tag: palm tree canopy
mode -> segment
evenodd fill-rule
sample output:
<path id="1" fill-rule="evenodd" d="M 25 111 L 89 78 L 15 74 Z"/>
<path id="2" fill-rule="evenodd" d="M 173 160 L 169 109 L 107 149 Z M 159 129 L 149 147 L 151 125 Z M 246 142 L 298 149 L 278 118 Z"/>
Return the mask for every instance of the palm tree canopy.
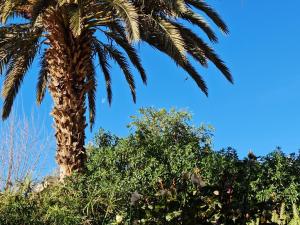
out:
<path id="1" fill-rule="evenodd" d="M 41 59 L 37 85 L 37 103 L 41 103 L 45 94 L 50 74 L 47 68 L 47 62 L 46 53 L 49 46 L 49 27 L 45 21 L 49 13 L 55 11 L 55 16 L 62 18 L 62 32 L 70 31 L 75 38 L 81 36 L 87 32 L 92 32 L 92 36 L 89 41 L 92 47 L 92 54 L 95 64 L 99 65 L 106 82 L 108 102 L 112 102 L 112 95 L 110 69 L 110 60 L 115 61 L 120 67 L 129 85 L 134 101 L 136 100 L 135 93 L 135 83 L 130 67 L 130 63 L 136 68 L 146 85 L 147 78 L 139 57 L 134 46 L 136 42 L 145 42 L 173 59 L 176 64 L 184 69 L 193 79 L 202 91 L 207 95 L 207 86 L 202 78 L 189 61 L 193 58 L 205 68 L 210 60 L 229 81 L 233 82 L 231 73 L 224 63 L 207 43 L 186 25 L 188 24 L 195 25 L 201 29 L 211 42 L 217 42 L 218 38 L 207 22 L 205 18 L 211 19 L 220 29 L 223 33 L 228 34 L 228 28 L 217 13 L 203 0 L 0 0 L 0 19 L 2 24 L 0 28 L 0 73 L 5 76 L 2 92 L 4 100 L 2 116 L 3 120 L 9 116 L 14 100 L 25 76 L 35 58 L 39 55 Z M 90 121 L 92 125 L 95 117 L 95 97 L 96 87 L 95 66 L 91 65 L 85 77 L 90 87 L 87 88 L 88 102 L 90 110 Z"/>

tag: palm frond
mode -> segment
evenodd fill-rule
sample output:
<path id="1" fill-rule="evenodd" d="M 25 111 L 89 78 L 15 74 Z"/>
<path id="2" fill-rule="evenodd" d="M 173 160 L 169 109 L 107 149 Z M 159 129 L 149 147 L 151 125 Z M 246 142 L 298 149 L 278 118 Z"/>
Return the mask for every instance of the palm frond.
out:
<path id="1" fill-rule="evenodd" d="M 135 82 L 133 76 L 131 72 L 127 61 L 123 54 L 113 46 L 111 45 L 103 44 L 103 46 L 105 50 L 114 61 L 119 65 L 123 72 L 125 76 L 127 82 L 130 88 L 133 100 L 136 104 L 136 97 Z"/>
<path id="2" fill-rule="evenodd" d="M 141 61 L 134 47 L 125 39 L 121 38 L 121 36 L 114 34 L 116 33 L 110 32 L 105 32 L 105 34 L 113 40 L 121 47 L 122 47 L 127 54 L 132 63 L 139 72 L 144 83 L 145 84 L 147 84 L 147 76 L 143 67 L 141 63 Z"/>
<path id="3" fill-rule="evenodd" d="M 26 19 L 28 19 L 30 18 L 29 11 L 31 6 L 30 5 L 30 1 L 22 0 L 5 0 L 0 2 L 0 20 L 2 24 L 6 24 L 7 20 L 10 18 L 18 17 L 22 17 Z"/>
<path id="4" fill-rule="evenodd" d="M 184 1 L 185 0 L 165 0 L 165 2 L 169 5 L 171 10 L 170 11 L 175 13 L 171 13 L 172 16 L 173 14 L 176 18 L 179 14 L 184 13 L 188 10 L 187 6 Z"/>
<path id="5" fill-rule="evenodd" d="M 7 20 L 11 14 L 13 9 L 15 6 L 14 1 L 10 0 L 5 0 L 7 1 L 2 1 L 0 7 L 0 19 L 2 24 L 5 24 Z"/>
<path id="6" fill-rule="evenodd" d="M 6 74 L 2 91 L 2 95 L 4 99 L 4 103 L 3 107 L 2 116 L 3 119 L 7 119 L 11 111 L 12 106 L 15 98 L 19 90 L 20 86 L 23 81 L 24 77 L 26 74 L 34 59 L 36 54 L 36 50 L 35 45 L 34 47 L 28 50 L 25 54 L 17 56 L 10 64 Z"/>
<path id="7" fill-rule="evenodd" d="M 77 4 L 81 1 L 79 0 L 57 0 L 58 4 L 61 6 L 65 5 L 66 4 Z"/>
<path id="8" fill-rule="evenodd" d="M 32 23 L 36 23 L 35 22 L 39 16 L 40 17 L 51 5 L 52 7 L 55 3 L 54 0 L 37 0 L 34 2 L 36 3 L 32 5 L 31 15 L 32 17 Z"/>
<path id="9" fill-rule="evenodd" d="M 37 89 L 36 94 L 37 92 L 36 100 L 38 105 L 40 105 L 44 98 L 46 91 L 48 80 L 48 74 L 49 72 L 47 66 L 47 61 L 46 54 L 47 56 L 46 50 L 42 56 L 40 64 L 41 69 L 40 70 L 38 78 Z"/>
<path id="10" fill-rule="evenodd" d="M 175 54 L 180 56 L 185 57 L 185 51 L 186 53 L 185 45 L 184 41 L 178 29 L 172 24 L 168 21 L 159 19 L 159 20 L 146 16 L 144 16 L 141 20 L 141 35 L 145 37 L 145 36 L 149 36 L 149 38 L 153 38 L 155 35 L 155 38 L 159 40 L 159 43 L 175 55 Z"/>
<path id="11" fill-rule="evenodd" d="M 82 33 L 83 27 L 82 9 L 82 5 L 80 4 L 79 4 L 69 9 L 70 19 L 70 28 L 73 33 L 74 36 L 77 37 Z"/>
<path id="12" fill-rule="evenodd" d="M 0 53 L 0 77 L 6 69 L 6 68 L 10 61 L 12 57 L 12 53 L 8 53 L 7 51 L 3 50 Z"/>
<path id="13" fill-rule="evenodd" d="M 210 41 L 214 42 L 218 42 L 218 39 L 214 32 L 209 25 L 202 17 L 190 10 L 189 10 L 184 13 L 181 14 L 181 18 L 182 18 L 195 25 L 196 25 L 202 29 L 210 40 Z"/>
<path id="14" fill-rule="evenodd" d="M 106 89 L 108 102 L 111 106 L 112 100 L 112 92 L 110 70 L 109 72 L 110 67 L 108 61 L 107 54 L 108 53 L 104 51 L 102 47 L 96 39 L 95 38 L 93 42 L 94 48 L 94 50 L 98 56 L 99 62 L 99 64 L 102 70 L 105 79 L 106 85 Z"/>
<path id="15" fill-rule="evenodd" d="M 95 69 L 91 58 L 88 67 L 87 72 L 86 83 L 88 86 L 87 94 L 88 96 L 89 115 L 90 129 L 91 131 L 93 128 L 93 126 L 95 122 L 96 112 L 96 100 L 95 102 L 96 96 L 96 91 L 97 87 L 96 74 Z"/>
<path id="16" fill-rule="evenodd" d="M 38 50 L 39 37 L 40 31 L 32 31 L 26 23 L 21 25 L 12 25 L 8 27 L 0 29 L 0 34 L 2 35 L 2 39 L 0 41 L 0 51 L 4 52 L 5 58 L 4 59 L 7 66 L 8 67 L 6 71 L 5 78 L 2 90 L 2 95 L 4 99 L 4 103 L 3 107 L 2 118 L 5 119 L 9 116 L 13 102 L 17 94 L 24 77 L 32 63 Z M 1 69 L 3 70 L 3 66 Z"/>
<path id="17" fill-rule="evenodd" d="M 229 30 L 227 26 L 216 11 L 202 0 L 185 0 L 186 3 L 193 6 L 194 7 L 200 10 L 206 14 L 225 34 L 227 34 L 229 33 Z"/>
<path id="18" fill-rule="evenodd" d="M 29 45 L 35 40 L 40 37 L 40 36 L 42 32 L 40 29 L 31 29 L 31 25 L 28 23 L 24 24 L 12 24 L 4 27 L 0 27 L 0 51 L 7 55 L 15 54 L 27 48 L 28 43 Z"/>
<path id="19" fill-rule="evenodd" d="M 179 53 L 183 55 L 185 54 L 185 44 L 179 31 L 179 30 L 168 21 L 162 19 L 158 21 L 157 22 L 157 24 L 161 29 L 167 38 L 165 39 L 166 41 L 165 45 L 171 45 L 175 46 Z"/>
<path id="20" fill-rule="evenodd" d="M 122 0 L 106 0 L 112 7 L 115 11 L 119 18 L 123 20 L 124 21 L 126 25 L 125 25 L 128 36 L 128 40 L 132 42 L 133 41 L 138 41 L 140 38 L 140 33 L 138 19 L 139 17 L 137 9 L 131 2 L 132 1 Z"/>
<path id="21" fill-rule="evenodd" d="M 233 83 L 233 78 L 230 71 L 223 61 L 223 60 L 219 58 L 219 57 L 210 46 L 209 46 L 199 37 L 193 32 L 189 29 L 183 26 L 183 25 L 173 23 L 176 25 L 180 31 L 183 38 L 185 39 L 186 43 L 192 43 L 200 49 L 202 50 L 203 55 L 213 63 L 223 74 L 229 82 Z"/>
<path id="22" fill-rule="evenodd" d="M 189 61 L 184 61 L 177 63 L 189 74 L 206 96 L 208 96 L 208 89 L 206 84 L 202 77 L 195 69 L 191 64 Z"/>
<path id="23" fill-rule="evenodd" d="M 185 70 L 192 78 L 196 83 L 201 90 L 207 95 L 208 95 L 208 90 L 206 85 L 203 79 L 202 78 L 193 67 L 187 59 L 177 54 L 175 54 L 171 51 L 163 44 L 159 42 L 159 39 L 149 36 L 142 36 L 142 39 L 149 44 L 163 53 L 167 55 L 175 61 L 175 63 Z"/>
<path id="24" fill-rule="evenodd" d="M 134 0 L 135 4 L 146 14 L 151 14 L 151 16 L 156 17 L 160 17 L 164 18 L 171 17 L 177 17 L 182 13 L 183 13 L 188 9 L 186 4 L 184 0 L 153 0 L 149 1 L 141 0 Z"/>

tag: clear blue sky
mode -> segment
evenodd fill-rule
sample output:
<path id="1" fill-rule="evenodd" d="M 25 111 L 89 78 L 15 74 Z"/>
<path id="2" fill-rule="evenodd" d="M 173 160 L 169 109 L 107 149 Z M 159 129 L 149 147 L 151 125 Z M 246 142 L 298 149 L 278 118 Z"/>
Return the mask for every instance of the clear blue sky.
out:
<path id="1" fill-rule="evenodd" d="M 205 97 L 198 89 L 192 79 L 184 80 L 188 75 L 176 67 L 171 60 L 143 44 L 138 48 L 148 75 L 149 83 L 147 87 L 143 86 L 137 75 L 137 105 L 132 104 L 130 93 L 123 77 L 117 68 L 113 69 L 113 104 L 110 108 L 105 100 L 104 82 L 102 76 L 98 78 L 99 84 L 97 105 L 97 116 L 96 125 L 93 133 L 87 132 L 87 141 L 91 140 L 95 132 L 101 127 L 123 136 L 129 133 L 125 125 L 130 121 L 129 116 L 135 114 L 140 107 L 147 107 L 187 109 L 193 113 L 195 124 L 207 123 L 212 125 L 216 128 L 214 145 L 216 150 L 224 147 L 231 146 L 237 149 L 242 157 L 251 149 L 258 154 L 266 154 L 277 146 L 281 146 L 286 153 L 296 151 L 300 148 L 300 28 L 300 2 L 296 0 L 284 1 L 236 0 L 211 0 L 206 1 L 218 10 L 230 28 L 230 35 L 226 37 L 219 33 L 220 43 L 213 46 L 230 68 L 235 80 L 235 85 L 231 86 L 211 64 L 209 69 L 198 68 L 206 80 L 209 87 L 209 98 Z M 35 64 L 25 80 L 18 99 L 22 99 L 26 111 L 29 115 L 32 108 L 36 110 L 35 101 L 35 92 L 37 69 Z M 49 94 L 39 111 L 46 120 L 46 125 L 52 130 L 52 120 L 49 114 L 52 105 Z"/>

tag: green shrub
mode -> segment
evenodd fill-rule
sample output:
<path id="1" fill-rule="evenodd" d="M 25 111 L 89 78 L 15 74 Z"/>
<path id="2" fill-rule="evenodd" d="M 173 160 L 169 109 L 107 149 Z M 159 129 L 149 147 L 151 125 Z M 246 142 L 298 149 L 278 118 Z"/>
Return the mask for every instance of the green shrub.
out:
<path id="1" fill-rule="evenodd" d="M 300 180 L 299 176 L 300 160 L 299 156 L 294 154 L 287 156 L 279 149 L 264 157 L 256 157 L 252 152 L 243 160 L 239 159 L 235 150 L 230 148 L 216 152 L 212 150 L 212 129 L 204 126 L 197 127 L 191 126 L 191 115 L 185 112 L 150 109 L 141 109 L 140 117 L 132 117 L 132 122 L 129 126 L 131 133 L 128 137 L 121 138 L 101 130 L 96 136 L 93 144 L 88 147 L 88 156 L 87 170 L 85 174 L 75 174 L 63 183 L 54 183 L 40 192 L 35 192 L 32 184 L 25 182 L 13 191 L 0 193 L 0 224 L 7 225 L 13 224 L 32 225 L 47 224 L 67 225 L 81 224 L 85 225 L 114 224 L 182 224 L 186 225 L 203 224 L 272 224 L 299 224 L 299 188 Z"/>

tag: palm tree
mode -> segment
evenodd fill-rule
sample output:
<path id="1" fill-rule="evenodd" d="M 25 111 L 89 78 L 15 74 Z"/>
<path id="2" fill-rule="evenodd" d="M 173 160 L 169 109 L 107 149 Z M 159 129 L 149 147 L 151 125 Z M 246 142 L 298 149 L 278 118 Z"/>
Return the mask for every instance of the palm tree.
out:
<path id="1" fill-rule="evenodd" d="M 53 98 L 54 104 L 52 115 L 54 119 L 56 131 L 57 149 L 56 159 L 61 169 L 61 177 L 69 176 L 73 171 L 83 171 L 86 159 L 86 153 L 84 148 L 86 121 L 86 104 L 89 109 L 89 121 L 92 128 L 95 118 L 95 95 L 97 86 L 96 77 L 96 65 L 100 66 L 101 72 L 106 82 L 107 97 L 110 105 L 112 100 L 112 95 L 110 69 L 110 62 L 115 61 L 122 71 L 128 83 L 134 102 L 136 101 L 135 84 L 129 61 L 136 68 L 145 84 L 148 80 L 134 45 L 139 42 L 145 42 L 157 49 L 171 58 L 190 75 L 202 91 L 207 95 L 207 89 L 206 84 L 190 62 L 191 57 L 206 68 L 210 60 L 231 83 L 232 77 L 227 67 L 210 46 L 203 41 L 196 33 L 186 26 L 187 23 L 198 26 L 212 42 L 218 42 L 217 36 L 200 13 L 211 19 L 220 29 L 224 34 L 228 33 L 227 27 L 217 13 L 204 0 L 0 0 L 0 17 L 1 21 L 0 34 L 0 73 L 5 75 L 2 94 L 4 100 L 2 118 L 6 119 L 10 114 L 14 100 L 25 76 L 36 57 L 40 57 L 40 71 L 38 75 L 37 90 L 37 103 L 41 104 L 47 88 Z"/>

